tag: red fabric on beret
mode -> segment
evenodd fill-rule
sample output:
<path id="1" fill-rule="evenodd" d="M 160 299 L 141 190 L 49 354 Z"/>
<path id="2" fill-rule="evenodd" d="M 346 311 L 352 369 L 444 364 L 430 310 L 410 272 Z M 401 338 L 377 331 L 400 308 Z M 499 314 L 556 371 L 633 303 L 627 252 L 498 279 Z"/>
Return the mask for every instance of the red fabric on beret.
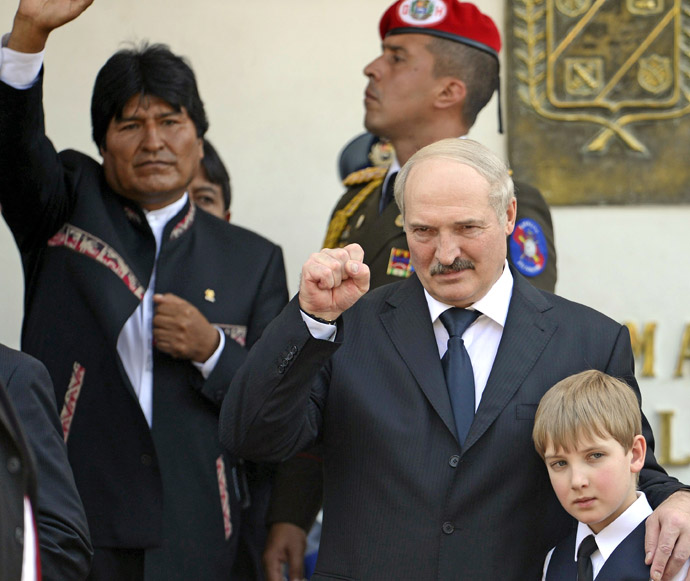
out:
<path id="1" fill-rule="evenodd" d="M 457 0 L 398 0 L 387 9 L 380 21 L 379 28 L 382 39 L 391 34 L 424 33 L 463 43 L 493 55 L 497 58 L 501 47 L 500 33 L 492 19 L 481 12 L 474 4 Z"/>

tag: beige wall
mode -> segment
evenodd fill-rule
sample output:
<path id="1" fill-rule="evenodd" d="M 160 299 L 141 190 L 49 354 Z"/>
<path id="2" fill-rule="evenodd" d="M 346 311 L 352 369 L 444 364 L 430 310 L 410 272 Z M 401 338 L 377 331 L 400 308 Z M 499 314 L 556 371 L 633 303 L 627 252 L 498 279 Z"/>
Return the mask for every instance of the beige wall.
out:
<path id="1" fill-rule="evenodd" d="M 336 158 L 343 144 L 362 129 L 362 99 L 365 81 L 361 68 L 379 52 L 378 19 L 390 0 L 266 0 L 262 3 L 233 0 L 198 0 L 194 3 L 177 0 L 97 0 L 85 15 L 50 38 L 46 60 L 45 100 L 48 132 L 58 148 L 70 147 L 97 154 L 91 142 L 88 111 L 92 83 L 99 66 L 125 41 L 149 40 L 168 43 L 175 52 L 188 56 L 196 72 L 211 124 L 209 134 L 231 171 L 234 189 L 233 222 L 255 230 L 283 246 L 290 289 L 296 291 L 300 265 L 309 253 L 320 247 L 329 213 L 342 191 L 337 179 Z M 690 456 L 690 380 L 672 378 L 683 328 L 690 319 L 690 276 L 686 273 L 690 212 L 687 207 L 638 208 L 557 208 L 553 211 L 559 255 L 559 293 L 602 310 L 619 321 L 658 322 L 657 379 L 641 381 L 645 411 L 654 426 L 659 409 L 677 409 L 674 456 Z M 0 226 L 0 265 L 3 275 L 0 305 L 0 341 L 17 347 L 21 313 L 21 272 L 16 250 L 4 224 Z M 497 134 L 495 100 L 481 115 L 470 135 L 505 155 L 505 140 Z M 0 29 L 10 30 L 16 2 L 0 2 Z M 480 5 L 499 22 L 503 22 L 503 3 L 499 0 L 483 0 Z M 690 482 L 690 469 L 675 469 L 674 473 Z"/>

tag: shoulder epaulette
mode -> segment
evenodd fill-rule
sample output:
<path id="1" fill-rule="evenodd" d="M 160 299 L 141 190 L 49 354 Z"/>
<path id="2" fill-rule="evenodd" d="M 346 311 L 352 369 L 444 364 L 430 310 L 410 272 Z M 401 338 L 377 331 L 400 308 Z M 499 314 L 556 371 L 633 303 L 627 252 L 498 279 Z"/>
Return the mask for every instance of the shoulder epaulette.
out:
<path id="1" fill-rule="evenodd" d="M 370 182 L 376 179 L 383 179 L 388 171 L 388 167 L 371 166 L 373 167 L 367 167 L 351 173 L 343 180 L 343 185 L 348 187 L 365 183 Z"/>

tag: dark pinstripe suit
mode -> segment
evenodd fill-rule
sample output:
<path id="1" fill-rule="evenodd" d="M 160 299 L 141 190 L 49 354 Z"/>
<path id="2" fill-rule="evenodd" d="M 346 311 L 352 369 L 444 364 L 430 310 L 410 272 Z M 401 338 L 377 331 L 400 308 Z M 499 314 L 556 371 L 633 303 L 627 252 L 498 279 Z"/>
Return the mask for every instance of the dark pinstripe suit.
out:
<path id="1" fill-rule="evenodd" d="M 319 439 L 323 442 L 325 479 L 324 522 L 319 558 L 314 579 L 511 580 L 540 579 L 543 559 L 548 549 L 567 533 L 570 520 L 554 496 L 545 469 L 530 440 L 534 414 L 542 393 L 563 377 L 588 368 L 600 369 L 627 381 L 639 393 L 633 374 L 633 360 L 627 329 L 597 312 L 536 289 L 514 272 L 515 284 L 502 340 L 483 396 L 463 450 L 453 436 L 453 418 L 422 286 L 416 277 L 371 291 L 343 315 L 335 343 L 313 340 L 301 320 L 296 299 L 268 328 L 233 381 L 221 415 L 221 438 L 234 452 L 256 459 L 281 460 Z M 681 486 L 658 467 L 651 453 L 640 483 L 654 505 Z M 652 441 L 647 424 L 644 433 Z"/>

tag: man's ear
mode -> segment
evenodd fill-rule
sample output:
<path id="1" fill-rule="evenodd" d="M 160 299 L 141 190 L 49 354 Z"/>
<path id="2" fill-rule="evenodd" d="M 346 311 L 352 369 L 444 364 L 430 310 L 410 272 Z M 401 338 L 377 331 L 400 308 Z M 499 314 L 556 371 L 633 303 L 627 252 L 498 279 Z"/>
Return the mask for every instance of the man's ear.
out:
<path id="1" fill-rule="evenodd" d="M 644 465 L 647 447 L 645 438 L 641 434 L 634 437 L 632 448 L 631 471 L 633 473 L 639 473 Z"/>
<path id="2" fill-rule="evenodd" d="M 505 233 L 508 237 L 513 231 L 515 226 L 517 210 L 517 201 L 514 196 L 508 205 L 506 212 L 506 216 Z"/>
<path id="3" fill-rule="evenodd" d="M 465 83 L 457 78 L 451 77 L 443 77 L 438 79 L 440 84 L 435 101 L 436 106 L 443 109 L 463 104 L 466 98 L 467 90 Z"/>

